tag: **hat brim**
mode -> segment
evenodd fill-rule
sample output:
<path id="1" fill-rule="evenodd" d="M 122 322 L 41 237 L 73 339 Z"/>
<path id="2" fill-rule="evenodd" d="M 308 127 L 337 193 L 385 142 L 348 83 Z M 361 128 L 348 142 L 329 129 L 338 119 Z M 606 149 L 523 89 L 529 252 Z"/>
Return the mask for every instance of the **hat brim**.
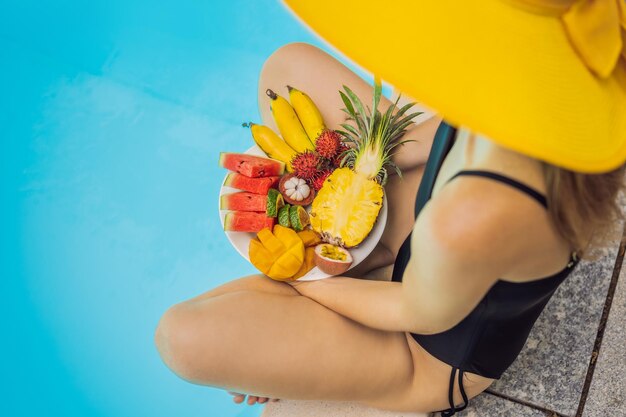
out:
<path id="1" fill-rule="evenodd" d="M 507 148 L 567 169 L 591 173 L 605 172 L 616 168 L 626 160 L 626 71 L 623 59 L 619 62 L 612 76 L 606 79 L 596 78 L 585 66 L 571 46 L 559 18 L 531 13 L 501 0 L 411 0 L 387 2 L 344 0 L 285 0 L 286 4 L 313 30 L 352 60 L 438 112 L 450 123 L 464 126 Z"/>

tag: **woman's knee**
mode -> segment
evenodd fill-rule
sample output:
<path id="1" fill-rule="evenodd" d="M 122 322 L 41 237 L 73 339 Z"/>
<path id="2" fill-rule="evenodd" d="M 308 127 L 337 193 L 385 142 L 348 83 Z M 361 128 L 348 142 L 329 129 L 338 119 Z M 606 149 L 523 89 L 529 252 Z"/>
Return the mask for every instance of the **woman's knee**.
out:
<path id="1" fill-rule="evenodd" d="M 189 382 L 204 385 L 221 386 L 231 371 L 232 366 L 236 366 L 237 348 L 233 341 L 245 340 L 244 328 L 241 320 L 247 320 L 246 316 L 238 313 L 241 296 L 265 292 L 281 294 L 275 287 L 270 291 L 260 291 L 248 288 L 241 288 L 208 299 L 182 302 L 170 307 L 162 316 L 155 331 L 154 340 L 157 349 L 163 361 L 169 369 L 181 378 Z M 288 295 L 298 294 L 296 290 L 284 283 L 276 282 L 277 287 L 290 287 Z M 223 340 L 227 335 L 230 342 Z"/>
<path id="2" fill-rule="evenodd" d="M 169 308 L 160 319 L 155 331 L 154 340 L 155 345 L 159 353 L 161 358 L 170 370 L 178 374 L 178 368 L 181 340 L 185 338 L 184 332 L 181 331 L 181 324 L 184 322 L 182 309 L 180 303 Z"/>
<path id="3" fill-rule="evenodd" d="M 201 341 L 202 334 L 207 334 L 200 331 L 200 325 L 206 329 L 212 325 L 210 317 L 202 317 L 202 325 L 199 321 L 200 317 L 189 303 L 179 303 L 169 308 L 160 319 L 155 332 L 154 341 L 157 349 L 163 361 L 171 371 L 187 381 L 194 382 L 199 382 L 198 367 L 198 356 L 201 352 L 200 345 L 204 344 L 203 362 L 206 364 L 207 357 L 211 351 L 210 346 L 206 346 L 209 341 Z"/>
<path id="4" fill-rule="evenodd" d="M 283 80 L 289 73 L 298 73 L 302 70 L 310 67 L 313 62 L 319 62 L 319 60 L 330 56 L 322 50 L 310 44 L 299 42 L 284 45 L 275 50 L 266 60 L 262 68 L 260 76 L 261 80 L 271 80 L 277 77 Z"/>
<path id="5" fill-rule="evenodd" d="M 323 51 L 314 45 L 302 42 L 294 42 L 282 46 L 278 48 L 266 59 L 264 67 L 267 67 L 279 63 L 283 66 L 285 63 L 296 64 L 302 60 L 312 55 L 323 54 L 327 54 Z"/>

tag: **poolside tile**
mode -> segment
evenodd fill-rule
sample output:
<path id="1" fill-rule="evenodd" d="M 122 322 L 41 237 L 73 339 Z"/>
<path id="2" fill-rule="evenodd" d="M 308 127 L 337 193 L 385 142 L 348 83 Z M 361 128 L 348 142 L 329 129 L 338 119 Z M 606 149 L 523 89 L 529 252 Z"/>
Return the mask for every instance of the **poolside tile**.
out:
<path id="1" fill-rule="evenodd" d="M 626 368 L 626 355 L 624 351 L 626 344 L 626 323 L 624 319 L 626 315 L 626 268 L 623 264 L 615 292 L 598 357 L 590 389 L 583 412 L 583 417 L 597 417 L 604 416 L 608 414 L 626 416 L 626 376 L 624 372 Z"/>
<path id="2" fill-rule="evenodd" d="M 425 413 L 392 412 L 366 407 L 357 403 L 349 402 L 305 401 L 281 400 L 281 401 L 267 404 L 260 417 L 428 417 Z"/>
<path id="3" fill-rule="evenodd" d="M 439 413 L 433 414 L 397 412 L 386 411 L 365 407 L 356 403 L 346 402 L 304 401 L 281 400 L 280 402 L 267 404 L 261 417 L 431 417 L 439 417 Z M 472 399 L 467 409 L 457 415 L 461 417 L 508 417 L 512 416 L 521 417 L 545 417 L 546 413 L 542 411 L 492 395 L 485 393 Z"/>
<path id="4" fill-rule="evenodd" d="M 515 362 L 505 373 L 500 380 L 495 382 L 490 389 L 497 393 L 501 393 L 568 415 L 573 416 L 577 410 L 588 366 L 599 324 L 617 254 L 618 244 L 616 241 L 612 248 L 604 250 L 602 257 L 593 262 L 582 261 L 557 291 L 536 323 L 522 352 Z"/>
<path id="5" fill-rule="evenodd" d="M 470 404 L 467 409 L 457 414 L 460 417 L 509 417 L 513 416 L 518 417 L 546 417 L 546 413 L 542 411 L 486 393 L 483 393 L 470 400 Z M 439 417 L 438 414 L 433 417 Z"/>

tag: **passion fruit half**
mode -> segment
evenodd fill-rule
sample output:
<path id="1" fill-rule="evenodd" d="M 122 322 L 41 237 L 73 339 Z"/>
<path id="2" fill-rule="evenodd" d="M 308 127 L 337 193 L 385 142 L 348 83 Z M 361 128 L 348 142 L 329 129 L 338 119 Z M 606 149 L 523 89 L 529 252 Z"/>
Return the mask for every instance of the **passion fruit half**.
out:
<path id="1" fill-rule="evenodd" d="M 350 253 L 347 249 L 327 243 L 322 243 L 315 246 L 315 263 L 317 267 L 325 273 L 333 276 L 342 274 L 348 270 L 352 264 L 353 259 Z"/>
<path id="2" fill-rule="evenodd" d="M 304 179 L 298 177 L 294 174 L 287 174 L 282 176 L 279 183 L 278 188 L 284 199 L 288 204 L 302 206 L 306 206 L 312 203 L 315 195 L 314 189 L 308 185 Z"/>

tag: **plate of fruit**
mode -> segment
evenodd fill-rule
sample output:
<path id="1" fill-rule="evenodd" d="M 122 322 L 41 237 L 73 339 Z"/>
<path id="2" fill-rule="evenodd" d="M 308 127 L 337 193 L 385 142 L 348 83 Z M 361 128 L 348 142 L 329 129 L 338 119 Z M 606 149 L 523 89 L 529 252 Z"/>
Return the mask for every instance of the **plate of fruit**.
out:
<path id="1" fill-rule="evenodd" d="M 273 116 L 281 136 L 265 125 L 248 123 L 255 144 L 243 153 L 221 152 L 218 165 L 228 170 L 219 193 L 220 219 L 228 239 L 237 251 L 260 271 L 272 279 L 284 281 L 320 279 L 343 274 L 363 261 L 373 250 L 383 234 L 387 218 L 387 201 L 384 189 L 388 167 L 398 168 L 391 161 L 392 149 L 403 142 L 399 140 L 412 118 L 420 113 L 405 114 L 410 107 L 391 106 L 383 115 L 377 109 L 381 94 L 380 83 L 375 83 L 373 113 L 365 108 L 357 96 L 347 87 L 340 94 L 348 116 L 342 130 L 327 130 L 319 111 L 307 94 L 288 86 L 289 101 L 272 91 L 267 91 Z"/>

